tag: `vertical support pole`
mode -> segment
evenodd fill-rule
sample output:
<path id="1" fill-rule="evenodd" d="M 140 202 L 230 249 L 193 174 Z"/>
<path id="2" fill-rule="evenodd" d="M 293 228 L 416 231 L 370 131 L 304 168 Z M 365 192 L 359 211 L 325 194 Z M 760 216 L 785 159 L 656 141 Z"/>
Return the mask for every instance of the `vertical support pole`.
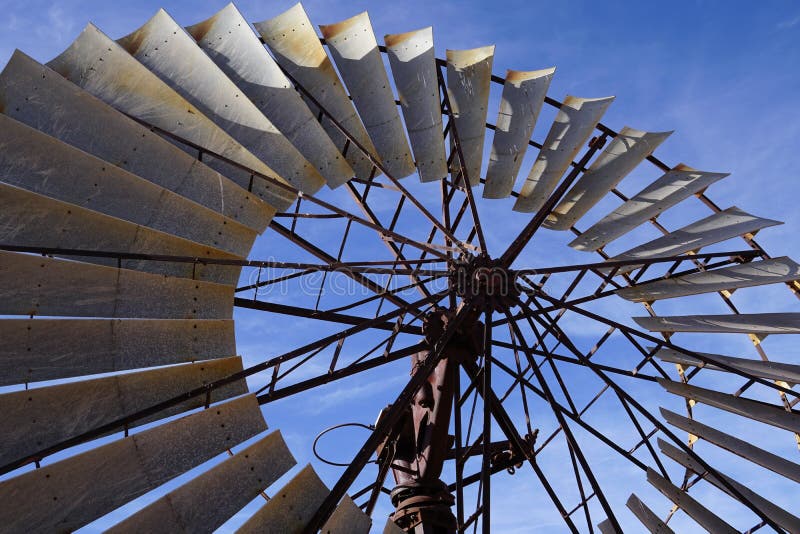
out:
<path id="1" fill-rule="evenodd" d="M 461 394 L 460 365 L 454 365 L 453 370 L 454 374 L 453 381 L 454 394 L 453 399 L 454 431 L 455 435 L 455 466 L 456 488 L 457 524 L 459 532 L 464 522 L 464 505 L 463 501 L 464 497 L 463 484 L 463 465 L 461 456 L 463 452 L 462 433 L 462 423 L 460 402 Z"/>
<path id="2" fill-rule="evenodd" d="M 483 393 L 483 444 L 482 451 L 483 455 L 481 475 L 482 497 L 482 532 L 486 534 L 490 533 L 491 487 L 491 423 L 492 417 L 489 399 L 491 395 L 491 371 L 492 315 L 491 308 L 487 306 L 485 317 L 483 352 L 484 361 L 482 387 Z"/>

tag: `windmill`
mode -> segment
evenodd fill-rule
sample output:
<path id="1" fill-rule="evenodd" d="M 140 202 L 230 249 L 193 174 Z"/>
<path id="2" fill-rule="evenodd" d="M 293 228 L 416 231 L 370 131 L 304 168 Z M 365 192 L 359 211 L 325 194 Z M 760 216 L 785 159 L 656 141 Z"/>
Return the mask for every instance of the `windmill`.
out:
<path id="1" fill-rule="evenodd" d="M 432 28 L 387 35 L 379 45 L 366 12 L 332 25 L 315 26 L 300 4 L 252 27 L 232 4 L 203 22 L 185 27 L 162 10 L 139 29 L 115 41 L 90 24 L 67 50 L 45 65 L 17 51 L 0 75 L 1 167 L 2 385 L 21 385 L 0 397 L 3 446 L 0 523 L 10 531 L 74 530 L 152 491 L 159 496 L 112 528 L 121 531 L 201 531 L 216 529 L 265 490 L 271 495 L 241 526 L 242 531 L 364 532 L 383 525 L 374 514 L 380 500 L 392 503 L 389 532 L 451 532 L 480 526 L 488 533 L 498 484 L 514 484 L 507 472 L 525 471 L 538 484 L 534 497 L 556 509 L 567 530 L 621 531 L 625 513 L 653 532 L 669 532 L 671 518 L 682 513 L 710 532 L 737 530 L 699 495 L 711 487 L 761 526 L 792 532 L 800 530 L 798 517 L 727 473 L 734 462 L 750 464 L 779 485 L 800 482 L 798 464 L 757 444 L 754 435 L 775 427 L 789 444 L 800 432 L 800 418 L 794 410 L 798 365 L 770 361 L 764 338 L 800 332 L 800 314 L 782 310 L 751 314 L 738 308 L 731 293 L 775 285 L 797 296 L 800 267 L 788 257 L 770 257 L 754 236 L 779 222 L 714 202 L 705 192 L 724 185 L 725 174 L 662 162 L 654 152 L 671 133 L 611 128 L 600 122 L 614 98 L 548 97 L 554 68 L 493 74 L 493 46 L 435 56 Z M 271 486 L 296 464 L 279 430 L 267 432 L 260 405 L 315 392 L 320 386 L 403 361 L 405 374 L 389 406 L 376 406 L 368 437 L 329 488 L 308 465 L 279 487 Z M 339 325 L 331 335 L 316 336 L 250 366 L 235 354 L 233 306 Z M 345 279 L 369 291 L 364 298 L 341 295 L 334 307 L 306 304 L 298 293 L 285 303 L 270 299 L 265 287 L 321 273 L 323 284 Z M 620 502 L 612 479 L 600 475 L 593 457 L 598 446 L 636 474 L 642 485 Z M 533 239 L 547 233 L 570 235 L 567 248 L 585 253 L 583 261 L 566 263 L 555 250 L 540 249 L 535 266 L 518 261 Z M 497 251 L 482 222 L 496 205 L 513 210 L 522 222 Z M 709 353 L 691 332 L 706 340 L 732 333 L 747 334 L 755 355 Z M 267 260 L 249 254 L 259 233 L 301 250 L 315 261 L 296 261 L 281 249 Z M 593 310 L 598 302 L 644 303 L 634 326 Z M 619 420 L 593 420 L 591 406 L 609 401 L 635 441 L 621 444 L 612 430 Z M 708 211 L 671 229 L 662 224 L 662 215 L 684 210 L 693 197 Z M 628 196 L 617 187 L 643 165 L 657 174 Z M 602 333 L 584 348 L 570 329 L 599 324 Z M 553 115 L 541 140 L 532 139 L 533 128 L 549 110 Z M 164 483 L 203 465 L 179 486 L 165 491 Z M 636 242 L 639 228 L 650 225 L 659 236 Z M 706 296 L 723 306 L 726 313 L 705 313 Z M 677 314 L 658 315 L 660 302 L 676 303 Z M 501 92 L 500 108 L 489 109 L 492 89 Z M 363 338 L 373 341 L 362 353 L 351 348 Z M 671 398 L 670 407 L 651 407 L 652 399 Z M 344 232 L 337 242 L 328 241 L 332 227 Z M 545 462 L 554 449 L 565 463 Z M 664 495 L 659 508 L 650 503 L 655 492 Z M 316 223 L 317 239 L 302 230 Z M 292 273 L 270 279 L 274 268 Z"/>

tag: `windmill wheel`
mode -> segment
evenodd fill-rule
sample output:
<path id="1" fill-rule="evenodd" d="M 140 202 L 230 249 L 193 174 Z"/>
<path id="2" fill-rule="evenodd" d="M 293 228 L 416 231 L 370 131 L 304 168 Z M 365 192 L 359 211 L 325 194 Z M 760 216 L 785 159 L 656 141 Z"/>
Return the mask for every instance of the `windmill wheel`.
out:
<path id="1" fill-rule="evenodd" d="M 432 28 L 386 36 L 379 46 L 366 13 L 316 30 L 301 5 L 252 28 L 232 4 L 206 21 L 184 28 L 162 10 L 135 32 L 115 41 L 90 23 L 65 52 L 44 66 L 17 50 L 0 75 L 0 178 L 0 524 L 5 532 L 72 531 L 88 525 L 125 531 L 357 532 L 448 532 L 559 522 L 556 531 L 693 531 L 800 531 L 795 501 L 800 466 L 788 457 L 800 433 L 797 404 L 800 366 L 771 360 L 766 350 L 776 334 L 800 334 L 800 313 L 783 310 L 748 314 L 732 295 L 800 294 L 800 266 L 786 257 L 770 257 L 754 239 L 755 232 L 780 223 L 712 202 L 705 190 L 723 187 L 726 174 L 664 164 L 653 153 L 670 134 L 610 128 L 600 122 L 614 98 L 550 98 L 554 68 L 492 75 L 494 47 L 448 51 L 445 59 L 435 58 Z M 337 452 L 352 456 L 343 466 L 304 465 L 313 437 L 291 453 L 279 429 L 266 431 L 271 405 L 311 397 L 331 382 L 375 387 L 389 402 L 352 409 L 378 417 L 364 442 Z M 269 353 L 240 357 L 234 339 L 233 310 L 283 325 Z M 304 428 L 307 437 L 326 429 Z"/>

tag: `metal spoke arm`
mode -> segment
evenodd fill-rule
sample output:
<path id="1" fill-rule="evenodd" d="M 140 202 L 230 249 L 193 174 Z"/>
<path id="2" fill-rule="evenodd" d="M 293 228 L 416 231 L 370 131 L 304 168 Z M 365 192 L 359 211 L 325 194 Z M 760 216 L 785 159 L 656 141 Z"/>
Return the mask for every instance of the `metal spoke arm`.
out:
<path id="1" fill-rule="evenodd" d="M 339 369 L 328 371 L 316 377 L 269 391 L 257 396 L 258 402 L 264 405 L 311 389 L 329 383 L 390 363 L 403 359 L 409 356 L 428 349 L 427 343 L 421 342 L 403 349 L 345 366 Z"/>
<path id="2" fill-rule="evenodd" d="M 527 351 L 527 345 L 522 332 L 515 320 L 511 320 L 511 312 L 507 308 L 504 312 L 511 322 L 510 324 L 514 331 L 516 340 L 524 353 L 528 356 L 530 365 L 552 411 L 564 433 L 570 449 L 575 455 L 600 502 L 609 520 L 617 531 L 621 532 L 622 530 L 615 515 L 599 484 L 567 422 L 561 412 L 553 407 L 555 399 L 541 371 Z M 580 485 L 580 478 L 576 476 Z"/>
<path id="3" fill-rule="evenodd" d="M 608 135 L 604 133 L 589 142 L 589 148 L 579 162 L 566 176 L 526 226 L 514 240 L 500 258 L 501 263 L 509 268 L 544 222 L 549 214 L 566 192 L 597 151 L 603 147 Z"/>
<path id="4" fill-rule="evenodd" d="M 273 313 L 299 317 L 343 324 L 358 325 L 362 325 L 372 320 L 368 318 L 305 308 L 289 305 L 242 298 L 234 298 L 234 305 L 237 307 Z M 409 334 L 422 334 L 421 326 L 404 325 L 399 328 L 401 332 Z M 391 322 L 382 322 L 384 323 L 373 324 L 372 328 L 383 330 L 391 331 L 396 328 L 395 324 Z"/>
<path id="5" fill-rule="evenodd" d="M 448 124 L 453 142 L 459 162 L 459 169 L 458 173 L 461 177 L 464 184 L 464 189 L 468 199 L 474 226 L 479 242 L 481 250 L 484 254 L 488 254 L 488 250 L 479 217 L 474 195 L 468 174 L 460 138 L 457 131 L 456 122 L 453 113 L 448 91 L 441 71 L 441 66 L 436 68 L 438 81 L 443 97 L 444 105 L 449 119 Z M 454 185 L 458 184 L 458 180 L 454 178 Z"/>
<path id="6" fill-rule="evenodd" d="M 494 393 L 490 392 L 489 398 L 484 400 L 489 406 L 494 419 L 513 446 L 529 463 L 546 492 L 566 523 L 571 532 L 577 534 L 578 530 L 555 491 L 538 465 L 530 443 L 521 436 L 516 429 L 510 417 Z M 466 361 L 461 364 L 467 374 L 473 382 L 480 379 L 481 371 L 477 364 L 471 361 Z M 476 391 L 481 392 L 479 385 Z"/>
<path id="7" fill-rule="evenodd" d="M 675 444 L 697 462 L 709 473 L 719 479 L 731 495 L 765 521 L 777 532 L 782 532 L 781 528 L 770 518 L 765 515 L 757 506 L 748 499 L 734 486 L 729 483 L 718 471 L 713 468 L 682 440 L 665 426 L 660 420 L 646 409 L 623 388 L 612 380 L 589 359 L 584 356 L 563 332 L 559 332 L 563 339 L 564 344 L 575 356 L 584 361 L 585 365 L 617 394 L 619 398 L 635 409 Z M 533 311 L 520 299 L 519 304 L 523 309 Z M 547 327 L 546 323 L 539 317 L 533 319 Z"/>
<path id="8" fill-rule="evenodd" d="M 393 177 L 386 167 L 363 145 L 297 80 L 289 73 L 285 69 L 281 68 L 284 74 L 300 93 L 306 98 L 347 138 L 348 142 L 357 147 L 374 166 L 389 179 L 397 190 L 412 202 L 423 215 L 432 222 L 435 226 L 452 240 L 459 248 L 463 248 L 455 237 L 451 235 L 449 229 L 445 228 L 438 219 L 431 214 L 395 177 Z"/>
<path id="9" fill-rule="evenodd" d="M 631 266 L 641 266 L 662 263 L 671 263 L 723 257 L 738 258 L 748 261 L 758 256 L 757 252 L 753 250 L 738 250 L 740 251 L 701 253 L 649 258 L 618 260 L 610 260 L 585 264 L 579 264 L 551 267 L 519 269 L 512 271 L 518 275 L 537 275 L 607 268 L 610 269 Z"/>
<path id="10" fill-rule="evenodd" d="M 151 124 L 139 118 L 127 115 L 132 119 L 153 131 L 192 148 L 202 153 L 208 154 L 236 168 L 243 170 L 251 175 L 269 183 L 274 186 L 302 199 L 317 205 L 335 214 L 372 229 L 387 238 L 416 247 L 443 258 L 446 257 L 433 247 L 426 247 L 397 233 L 393 232 L 362 218 L 352 214 L 314 196 L 303 192 L 289 184 L 250 168 L 204 147 L 198 145 L 173 133 Z"/>
<path id="11" fill-rule="evenodd" d="M 558 300 L 538 289 L 530 291 L 531 295 L 544 300 L 556 306 L 562 307 L 588 318 L 593 319 L 607 325 L 612 326 L 631 336 L 654 343 L 659 347 L 666 347 L 700 360 L 707 364 L 716 366 L 724 370 L 765 386 L 779 391 L 796 398 L 800 398 L 800 393 L 764 379 L 757 377 L 739 369 L 709 358 L 700 353 L 695 352 L 674 344 L 666 340 L 656 337 L 581 308 Z M 526 303 L 520 300 L 520 305 L 529 311 L 531 318 L 542 314 L 537 314 L 535 310 L 530 310 Z"/>

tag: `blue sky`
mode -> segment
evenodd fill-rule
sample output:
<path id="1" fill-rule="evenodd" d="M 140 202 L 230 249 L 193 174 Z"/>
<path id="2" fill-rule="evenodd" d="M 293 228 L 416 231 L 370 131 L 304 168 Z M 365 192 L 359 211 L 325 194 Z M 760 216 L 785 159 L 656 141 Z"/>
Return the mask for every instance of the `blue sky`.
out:
<path id="1" fill-rule="evenodd" d="M 800 5 L 795 2 L 553 2 L 424 2 L 412 0 L 400 3 L 370 2 L 303 2 L 314 24 L 328 24 L 368 9 L 377 36 L 433 25 L 438 57 L 443 57 L 445 49 L 497 44 L 493 71 L 501 76 L 506 68 L 528 70 L 557 66 L 549 94 L 558 100 L 569 94 L 588 97 L 617 96 L 602 122 L 616 129 L 626 125 L 652 131 L 676 130 L 656 153 L 667 164 L 684 163 L 703 170 L 732 172 L 731 176 L 711 188 L 708 195 L 724 208 L 734 205 L 760 216 L 781 220 L 787 224 L 767 230 L 757 240 L 774 256 L 786 255 L 800 260 L 800 211 L 795 210 L 800 151 Z M 3 65 L 16 47 L 44 63 L 64 50 L 89 20 L 115 39 L 132 31 L 162 7 L 185 26 L 206 19 L 225 5 L 221 2 L 31 2 L 0 2 L 0 61 Z M 281 428 L 300 465 L 312 459 L 307 440 L 327 425 L 351 420 L 372 423 L 380 407 L 391 401 L 405 382 L 408 364 L 402 362 L 362 379 L 323 388 L 318 394 L 265 407 L 265 415 L 272 428 Z M 534 524 L 544 532 L 563 532 L 563 527 L 534 479 L 523 472 L 496 485 L 495 527 L 501 532 L 529 532 Z M 239 351 L 252 364 L 338 328 L 250 313 L 237 314 Z M 668 510 L 666 502 L 647 487 L 642 474 L 617 461 L 607 449 L 590 447 L 589 454 L 616 502 L 623 502 L 633 489 L 661 512 Z M 480 205 L 491 249 L 499 254 L 526 216 L 510 213 L 508 201 Z M 530 267 L 595 259 L 564 248 L 563 234 L 538 236 L 517 264 Z M 782 287 L 736 293 L 743 311 L 797 311 L 797 303 Z M 756 357 L 746 338 L 721 336 L 712 341 L 684 335 L 685 344 L 693 349 Z M 727 470 L 761 490 L 788 508 L 793 487 L 767 481 L 745 466 Z M 632 438 L 631 428 L 614 419 L 620 407 L 604 400 L 595 410 L 596 422 L 621 441 Z M 255 22 L 278 15 L 294 3 L 287 1 L 259 2 L 243 1 L 236 4 L 248 20 Z M 278 238 L 267 235 L 258 242 L 253 258 L 307 259 Z M 344 461 L 356 451 L 364 434 L 345 431 L 331 438 L 328 455 Z M 689 311 L 685 304 L 668 302 L 656 309 L 661 313 L 726 313 L 717 300 L 697 298 Z M 683 206 L 664 215 L 665 225 L 672 229 L 709 213 L 691 198 Z M 800 361 L 800 351 L 791 339 L 771 337 L 765 343 L 770 355 L 782 361 Z M 705 501 L 721 514 L 730 511 L 740 529 L 752 525 L 751 516 L 740 515 L 719 492 L 703 489 Z M 798 459 L 790 436 L 766 432 L 754 438 L 763 446 Z M 603 330 L 576 318 L 565 318 L 565 325 L 589 348 Z M 612 303 L 600 302 L 591 309 L 623 321 L 645 311 Z M 559 472 L 564 457 L 554 453 L 546 470 L 568 494 L 575 492 L 571 479 Z M 660 175 L 649 167 L 632 175 L 621 188 L 629 194 Z M 667 400 L 657 392 L 629 384 L 652 408 Z M 574 369 L 569 376 L 578 391 L 593 379 Z M 322 239 L 341 230 L 309 226 L 309 235 Z M 388 252 L 363 237 L 364 250 L 374 250 L 377 258 L 388 258 Z M 97 530 L 121 518 L 121 511 L 96 522 L 87 531 Z M 541 140 L 550 124 L 542 115 L 533 136 Z M 320 465 L 320 472 L 329 484 L 335 482 L 338 471 Z M 732 391 L 732 386 L 709 374 L 707 383 Z M 603 205 L 586 217 L 598 219 L 613 205 Z M 708 411 L 735 429 L 740 421 Z M 644 228 L 633 237 L 644 241 L 656 236 Z M 621 354 L 616 364 L 623 368 L 634 357 Z M 498 95 L 493 93 L 490 121 L 496 116 Z M 347 202 L 341 191 L 325 192 L 333 199 Z M 637 525 L 628 513 L 619 512 L 625 525 Z M 678 516 L 675 525 L 689 529 L 692 522 Z M 543 408 L 541 427 L 553 424 Z M 275 293 L 266 298 L 289 301 L 288 296 Z M 376 518 L 389 512 L 384 501 Z M 149 501 L 143 497 L 126 510 Z M 631 245 L 616 243 L 620 251 Z M 171 483 L 185 481 L 192 472 Z"/>

